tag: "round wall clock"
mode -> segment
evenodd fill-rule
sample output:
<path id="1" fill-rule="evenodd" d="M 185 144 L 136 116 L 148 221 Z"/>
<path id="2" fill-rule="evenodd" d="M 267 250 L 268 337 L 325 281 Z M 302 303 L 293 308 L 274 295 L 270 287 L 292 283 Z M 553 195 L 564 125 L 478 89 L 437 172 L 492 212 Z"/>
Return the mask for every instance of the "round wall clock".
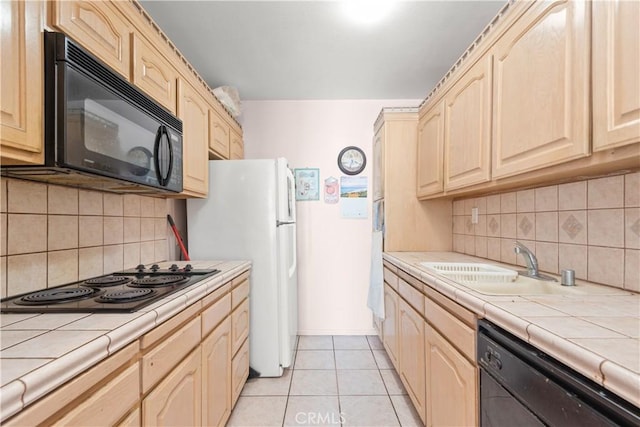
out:
<path id="1" fill-rule="evenodd" d="M 338 156 L 337 162 L 339 167 L 342 172 L 348 175 L 356 175 L 362 172 L 366 165 L 366 157 L 364 152 L 360 148 L 353 146 L 348 146 L 341 150 Z"/>

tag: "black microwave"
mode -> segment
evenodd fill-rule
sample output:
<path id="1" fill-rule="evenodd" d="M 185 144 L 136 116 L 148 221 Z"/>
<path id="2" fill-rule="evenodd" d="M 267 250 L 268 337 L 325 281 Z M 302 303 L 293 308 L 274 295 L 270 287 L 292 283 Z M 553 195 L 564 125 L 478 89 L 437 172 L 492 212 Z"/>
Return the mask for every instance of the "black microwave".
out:
<path id="1" fill-rule="evenodd" d="M 14 166 L 2 168 L 2 174 L 6 176 L 119 192 L 155 193 L 160 192 L 181 192 L 183 188 L 182 159 L 182 122 L 68 37 L 61 33 L 44 32 L 45 57 L 44 148 L 45 163 L 41 166 Z"/>

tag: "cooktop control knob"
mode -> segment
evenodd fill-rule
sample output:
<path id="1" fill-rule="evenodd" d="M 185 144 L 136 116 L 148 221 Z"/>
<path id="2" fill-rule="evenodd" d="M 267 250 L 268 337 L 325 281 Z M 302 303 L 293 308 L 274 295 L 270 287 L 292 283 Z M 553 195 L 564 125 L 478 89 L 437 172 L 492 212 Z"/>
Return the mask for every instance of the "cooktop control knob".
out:
<path id="1" fill-rule="evenodd" d="M 179 270 L 179 268 L 176 264 L 172 264 L 169 268 L 170 271 L 175 272 Z"/>
<path id="2" fill-rule="evenodd" d="M 192 270 L 193 268 L 191 264 L 186 264 L 184 268 L 185 271 L 188 272 Z"/>
<path id="3" fill-rule="evenodd" d="M 154 272 L 157 272 L 155 271 L 159 270 L 159 268 L 158 264 L 154 264 L 149 268 Z"/>

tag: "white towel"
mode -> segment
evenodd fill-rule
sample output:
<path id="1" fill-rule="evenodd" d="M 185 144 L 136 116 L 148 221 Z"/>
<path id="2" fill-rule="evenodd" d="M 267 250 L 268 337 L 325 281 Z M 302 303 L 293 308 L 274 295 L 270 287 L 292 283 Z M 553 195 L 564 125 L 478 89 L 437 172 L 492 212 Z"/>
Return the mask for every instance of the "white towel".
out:
<path id="1" fill-rule="evenodd" d="M 370 281 L 370 285 L 368 294 L 367 305 L 372 311 L 375 316 L 381 319 L 385 319 L 384 304 L 383 269 L 382 255 L 383 237 L 383 231 L 374 231 L 372 237 L 371 266 Z"/>

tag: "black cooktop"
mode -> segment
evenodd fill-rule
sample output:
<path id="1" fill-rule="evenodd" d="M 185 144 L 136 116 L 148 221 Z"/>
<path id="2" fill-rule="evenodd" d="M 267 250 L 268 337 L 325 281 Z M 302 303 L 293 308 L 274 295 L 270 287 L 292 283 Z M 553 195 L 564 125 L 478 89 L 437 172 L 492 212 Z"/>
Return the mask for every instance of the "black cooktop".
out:
<path id="1" fill-rule="evenodd" d="M 195 269 L 189 264 L 179 267 L 175 264 L 166 269 L 161 269 L 155 264 L 147 269 L 142 265 L 132 269 L 45 289 L 0 300 L 0 312 L 68 313 L 79 312 L 134 312 L 166 296 L 220 273 L 217 269 Z"/>

